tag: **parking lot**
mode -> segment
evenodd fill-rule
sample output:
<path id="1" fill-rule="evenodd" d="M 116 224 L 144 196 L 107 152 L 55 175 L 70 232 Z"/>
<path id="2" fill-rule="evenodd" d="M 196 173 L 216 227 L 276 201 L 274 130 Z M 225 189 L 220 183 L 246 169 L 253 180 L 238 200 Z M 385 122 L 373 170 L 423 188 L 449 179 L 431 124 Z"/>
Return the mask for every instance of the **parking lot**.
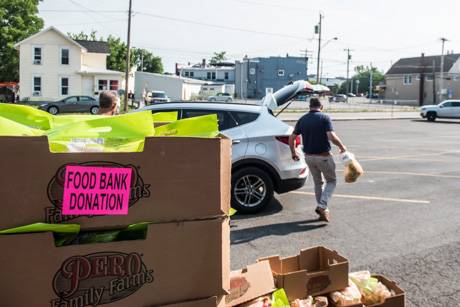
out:
<path id="1" fill-rule="evenodd" d="M 365 175 L 353 184 L 344 184 L 341 164 L 337 163 L 339 182 L 335 195 L 330 205 L 332 221 L 329 225 L 318 221 L 314 211 L 315 205 L 311 180 L 300 190 L 279 196 L 264 213 L 253 216 L 235 216 L 232 221 L 232 268 L 238 268 L 255 261 L 258 257 L 276 254 L 287 256 L 295 254 L 302 248 L 318 245 L 323 245 L 337 250 L 349 259 L 351 270 L 368 269 L 375 273 L 383 274 L 399 282 L 407 292 L 408 306 L 460 306 L 460 259 L 460 204 L 458 199 L 460 182 L 460 121 L 441 121 L 434 123 L 418 120 L 382 120 L 364 121 L 335 121 L 334 127 L 350 151 L 354 152 L 366 171 Z"/>

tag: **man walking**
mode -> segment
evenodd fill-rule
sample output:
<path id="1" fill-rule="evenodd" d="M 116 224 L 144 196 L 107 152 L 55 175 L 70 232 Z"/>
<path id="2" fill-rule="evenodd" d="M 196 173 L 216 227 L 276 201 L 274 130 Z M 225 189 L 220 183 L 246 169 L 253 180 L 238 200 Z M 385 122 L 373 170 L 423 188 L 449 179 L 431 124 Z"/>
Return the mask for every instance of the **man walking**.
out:
<path id="1" fill-rule="evenodd" d="M 292 134 L 289 139 L 289 143 L 293 160 L 299 161 L 299 158 L 295 151 L 295 140 L 298 135 L 302 135 L 303 148 L 306 158 L 306 162 L 308 166 L 314 182 L 317 205 L 315 212 L 320 216 L 320 220 L 330 222 L 330 215 L 328 205 L 336 186 L 336 180 L 335 163 L 332 155 L 330 142 L 337 146 L 341 153 L 346 151 L 346 148 L 336 134 L 333 129 L 332 123 L 328 115 L 322 113 L 323 106 L 318 98 L 312 98 L 310 101 L 310 111 L 299 119 Z M 323 175 L 326 182 L 324 189 Z"/>

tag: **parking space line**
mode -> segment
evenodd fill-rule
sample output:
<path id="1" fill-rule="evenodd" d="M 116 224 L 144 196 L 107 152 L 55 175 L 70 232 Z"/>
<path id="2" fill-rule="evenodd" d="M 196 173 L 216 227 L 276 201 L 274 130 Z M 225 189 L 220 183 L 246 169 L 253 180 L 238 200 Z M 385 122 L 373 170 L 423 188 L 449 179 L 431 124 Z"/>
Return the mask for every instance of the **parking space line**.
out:
<path id="1" fill-rule="evenodd" d="M 354 195 L 334 194 L 333 197 L 357 199 L 368 200 L 384 201 L 391 202 L 409 203 L 424 204 L 430 204 L 430 201 L 424 200 L 416 200 L 408 199 L 392 198 L 378 197 L 370 196 Z M 292 191 L 294 192 L 290 192 L 290 193 L 302 195 L 315 196 L 315 194 L 311 192 L 297 191 Z"/>
<path id="2" fill-rule="evenodd" d="M 444 151 L 446 152 L 432 153 L 428 154 L 408 155 L 395 156 L 387 157 L 372 157 L 359 159 L 359 161 L 370 161 L 389 160 L 398 160 L 417 159 L 421 157 L 425 157 L 440 156 L 448 154 L 456 153 L 460 153 L 460 151 Z"/>
<path id="3" fill-rule="evenodd" d="M 460 175 L 449 175 L 435 174 L 425 173 L 405 172 L 401 172 L 381 171 L 367 171 L 366 169 L 365 173 L 372 174 L 379 174 L 398 175 L 415 176 L 426 177 L 443 178 L 456 179 L 460 179 Z M 336 170 L 339 172 L 343 172 L 343 170 Z"/>

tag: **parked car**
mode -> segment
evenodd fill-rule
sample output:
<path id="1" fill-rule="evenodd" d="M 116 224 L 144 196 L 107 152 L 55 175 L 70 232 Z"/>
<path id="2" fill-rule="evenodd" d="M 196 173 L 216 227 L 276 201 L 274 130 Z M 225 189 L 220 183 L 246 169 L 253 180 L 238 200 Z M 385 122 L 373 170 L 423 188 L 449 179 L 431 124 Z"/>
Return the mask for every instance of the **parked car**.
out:
<path id="1" fill-rule="evenodd" d="M 368 94 L 367 93 L 366 98 L 371 99 L 377 99 L 381 98 L 379 96 L 379 94 L 374 93 L 373 92 L 372 97 Z"/>
<path id="2" fill-rule="evenodd" d="M 261 210 L 271 202 L 275 191 L 279 194 L 284 193 L 300 188 L 304 185 L 309 173 L 300 144 L 301 142 L 300 135 L 296 140 L 296 149 L 300 157 L 299 162 L 292 159 L 288 143 L 289 137 L 294 129 L 274 116 L 269 104 L 276 107 L 294 98 L 289 92 L 293 87 L 285 91 L 281 90 L 273 95 L 273 99 L 266 99 L 262 105 L 237 104 L 195 102 L 185 103 L 164 103 L 147 106 L 141 110 L 149 110 L 153 113 L 168 112 L 177 112 L 177 119 L 183 119 L 211 114 L 216 114 L 218 118 L 219 129 L 221 133 L 232 139 L 233 144 L 232 151 L 232 166 L 231 195 L 232 207 L 243 213 L 253 213 Z"/>
<path id="3" fill-rule="evenodd" d="M 350 97 L 355 97 L 357 96 L 353 93 L 348 93 L 347 96 Z"/>
<path id="4" fill-rule="evenodd" d="M 95 98 L 88 96 L 72 96 L 53 102 L 48 102 L 40 104 L 38 108 L 42 110 L 46 111 L 54 115 L 61 113 L 86 113 L 97 114 L 99 110 L 99 102 Z"/>
<path id="5" fill-rule="evenodd" d="M 420 113 L 422 118 L 426 118 L 429 121 L 434 121 L 438 118 L 455 118 L 460 119 L 460 100 L 446 100 L 437 105 L 428 105 L 420 107 Z"/>
<path id="6" fill-rule="evenodd" d="M 145 98 L 145 101 L 146 105 L 162 102 L 169 102 L 170 100 L 170 99 L 164 91 L 150 91 L 152 92 L 148 92 Z"/>
<path id="7" fill-rule="evenodd" d="M 334 96 L 329 97 L 329 102 L 346 102 L 344 103 L 348 102 L 348 98 L 347 95 L 343 94 L 337 94 Z"/>
<path id="8" fill-rule="evenodd" d="M 225 102 L 230 103 L 228 102 L 233 102 L 233 100 L 232 96 L 228 93 L 219 93 L 213 96 L 209 96 L 208 98 L 208 101 L 215 102 Z"/>

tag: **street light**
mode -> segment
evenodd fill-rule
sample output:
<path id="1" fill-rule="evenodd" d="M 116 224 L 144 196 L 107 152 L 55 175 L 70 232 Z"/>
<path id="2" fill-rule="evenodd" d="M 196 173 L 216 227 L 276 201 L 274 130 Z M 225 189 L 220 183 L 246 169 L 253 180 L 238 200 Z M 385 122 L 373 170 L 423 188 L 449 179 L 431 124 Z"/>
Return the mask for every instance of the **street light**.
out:
<path id="1" fill-rule="evenodd" d="M 332 38 L 327 41 L 322 45 L 320 49 L 324 49 L 329 43 L 333 41 L 337 41 L 338 39 L 338 37 L 333 37 L 335 38 Z M 320 73 L 318 80 L 319 80 L 318 84 L 320 84 L 322 80 L 322 70 L 321 68 Z M 320 62 L 318 62 L 318 67 L 320 64 L 321 62 L 321 66 L 323 63 L 322 61 Z"/>

